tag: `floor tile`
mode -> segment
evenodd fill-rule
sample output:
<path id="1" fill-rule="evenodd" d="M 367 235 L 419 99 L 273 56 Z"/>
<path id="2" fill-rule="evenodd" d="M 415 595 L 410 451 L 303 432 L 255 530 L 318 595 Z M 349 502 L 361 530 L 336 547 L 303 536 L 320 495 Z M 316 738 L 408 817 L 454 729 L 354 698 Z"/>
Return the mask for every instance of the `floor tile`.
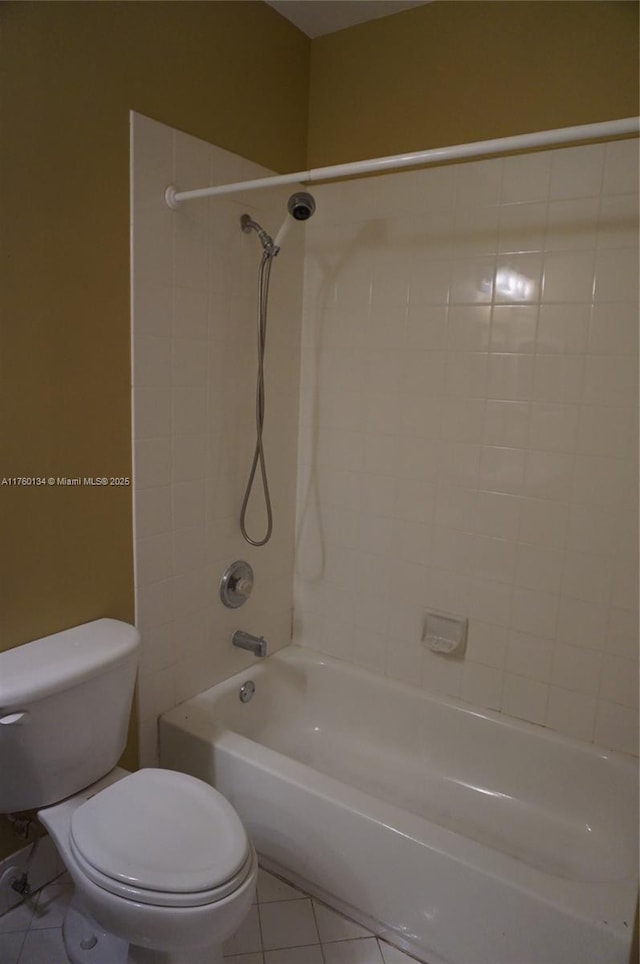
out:
<path id="1" fill-rule="evenodd" d="M 261 870 L 259 880 L 260 904 L 255 904 L 238 932 L 224 946 L 224 964 L 412 964 L 415 959 L 386 943 L 369 936 L 367 930 L 318 901 L 313 901 L 300 890 Z M 73 888 L 68 875 L 63 875 L 28 900 L 0 918 L 0 964 L 68 964 L 62 940 L 61 925 Z"/>
<path id="2" fill-rule="evenodd" d="M 311 900 L 307 899 L 275 902 L 260 905 L 260 918 L 262 929 L 263 946 L 265 950 L 300 946 L 319 943 L 319 938 L 312 907 Z"/>
<path id="3" fill-rule="evenodd" d="M 27 933 L 19 959 L 17 964 L 69 964 L 62 940 L 62 933 L 60 928 L 49 928 L 51 929 L 33 930 Z"/>
<path id="4" fill-rule="evenodd" d="M 319 934 L 321 943 L 369 937 L 373 936 L 370 931 L 358 924 L 344 917 L 334 910 L 319 902 L 314 899 L 313 904 Z"/>
<path id="5" fill-rule="evenodd" d="M 306 896 L 304 893 L 260 868 L 258 876 L 258 902 L 269 902 L 296 899 L 302 899 Z"/>
<path id="6" fill-rule="evenodd" d="M 281 949 L 265 952 L 265 964 L 324 964 L 324 961 L 321 949 L 319 945 L 294 948 Z"/>
<path id="7" fill-rule="evenodd" d="M 384 964 L 382 956 L 375 938 L 361 939 L 329 943 L 322 946 L 325 959 L 325 964 Z"/>
<path id="8" fill-rule="evenodd" d="M 249 913 L 239 929 L 223 946 L 223 952 L 225 956 L 238 955 L 259 952 L 262 950 L 262 946 L 258 913 L 258 905 L 252 905 Z"/>
<path id="9" fill-rule="evenodd" d="M 226 964 L 264 964 L 263 953 L 261 952 L 229 956 L 225 954 L 223 958 Z"/>
<path id="10" fill-rule="evenodd" d="M 15 932 L 25 931 L 29 928 L 36 904 L 37 897 L 33 897 L 28 900 L 16 906 L 0 917 L 0 933 Z"/>
<path id="11" fill-rule="evenodd" d="M 379 939 L 378 943 L 381 951 L 384 962 L 384 964 L 416 964 L 416 959 L 408 955 L 394 947 Z"/>
<path id="12" fill-rule="evenodd" d="M 38 894 L 36 908 L 31 921 L 31 930 L 54 927 L 61 927 L 70 901 L 73 894 L 73 886 L 68 883 L 55 881 L 42 889 Z"/>
<path id="13" fill-rule="evenodd" d="M 25 937 L 24 932 L 17 932 L 13 933 L 3 933 L 0 939 L 0 964 L 17 964 L 24 941 Z"/>

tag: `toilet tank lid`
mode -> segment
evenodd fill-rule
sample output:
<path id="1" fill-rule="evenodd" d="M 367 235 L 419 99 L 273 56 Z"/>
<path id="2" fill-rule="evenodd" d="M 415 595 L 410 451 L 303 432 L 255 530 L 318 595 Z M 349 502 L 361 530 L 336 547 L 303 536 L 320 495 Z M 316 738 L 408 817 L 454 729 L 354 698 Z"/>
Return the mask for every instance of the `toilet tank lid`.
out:
<path id="1" fill-rule="evenodd" d="M 115 619 L 102 618 L 21 645 L 0 654 L 0 710 L 25 709 L 30 703 L 76 685 L 134 656 L 140 641 L 138 630 L 129 624 Z"/>

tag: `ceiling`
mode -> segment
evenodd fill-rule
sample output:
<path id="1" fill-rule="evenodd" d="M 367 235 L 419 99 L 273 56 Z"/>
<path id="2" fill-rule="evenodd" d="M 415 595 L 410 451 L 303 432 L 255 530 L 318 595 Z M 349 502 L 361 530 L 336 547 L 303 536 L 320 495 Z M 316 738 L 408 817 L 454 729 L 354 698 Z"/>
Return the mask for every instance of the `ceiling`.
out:
<path id="1" fill-rule="evenodd" d="M 311 38 L 322 36 L 363 22 L 380 18 L 433 1 L 431 0 L 265 0 L 276 10 Z"/>

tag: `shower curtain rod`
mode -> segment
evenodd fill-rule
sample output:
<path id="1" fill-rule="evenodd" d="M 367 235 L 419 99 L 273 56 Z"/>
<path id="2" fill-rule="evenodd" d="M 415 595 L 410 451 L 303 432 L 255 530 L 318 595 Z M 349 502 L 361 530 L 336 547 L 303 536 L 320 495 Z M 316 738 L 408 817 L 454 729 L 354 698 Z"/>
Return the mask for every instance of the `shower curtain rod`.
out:
<path id="1" fill-rule="evenodd" d="M 329 166 L 291 173 L 179 192 L 175 186 L 169 186 L 164 194 L 168 207 L 177 208 L 182 201 L 297 183 L 305 183 L 370 173 L 387 172 L 413 166 L 429 165 L 462 158 L 466 159 L 526 149 L 533 149 L 570 143 L 622 136 L 638 135 L 640 128 L 640 117 L 632 117 L 616 120 L 556 129 L 470 143 Z"/>

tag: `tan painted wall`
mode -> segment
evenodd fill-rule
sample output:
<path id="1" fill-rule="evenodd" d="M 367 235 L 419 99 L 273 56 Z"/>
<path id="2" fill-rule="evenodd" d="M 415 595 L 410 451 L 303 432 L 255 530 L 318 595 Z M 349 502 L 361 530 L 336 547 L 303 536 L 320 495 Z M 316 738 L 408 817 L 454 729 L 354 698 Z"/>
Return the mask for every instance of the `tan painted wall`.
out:
<path id="1" fill-rule="evenodd" d="M 312 44 L 309 131 L 309 165 L 316 166 L 634 115 L 638 114 L 638 5 L 634 2 L 545 2 L 438 0 L 433 3 L 316 39 Z"/>
<path id="2" fill-rule="evenodd" d="M 2 319 L 0 333 L 0 476 L 131 476 L 129 256 L 129 112 L 131 108 L 276 169 L 288 170 L 305 165 L 309 40 L 265 4 L 248 2 L 189 3 L 7 3 L 0 8 L 3 68 L 1 221 L 2 225 Z M 44 487 L 0 487 L 0 650 L 103 615 L 133 619 L 131 488 Z M 136 759 L 131 739 L 128 763 Z"/>
<path id="3" fill-rule="evenodd" d="M 129 327 L 129 109 L 133 109 L 278 169 L 304 164 L 309 42 L 262 2 L 216 3 L 26 3 L 4 5 L 1 12 L 5 81 L 2 219 L 4 226 L 2 357 L 2 476 L 130 476 Z M 2 546 L 0 650 L 100 615 L 132 619 L 131 488 L 44 488 L 1 488 Z"/>

